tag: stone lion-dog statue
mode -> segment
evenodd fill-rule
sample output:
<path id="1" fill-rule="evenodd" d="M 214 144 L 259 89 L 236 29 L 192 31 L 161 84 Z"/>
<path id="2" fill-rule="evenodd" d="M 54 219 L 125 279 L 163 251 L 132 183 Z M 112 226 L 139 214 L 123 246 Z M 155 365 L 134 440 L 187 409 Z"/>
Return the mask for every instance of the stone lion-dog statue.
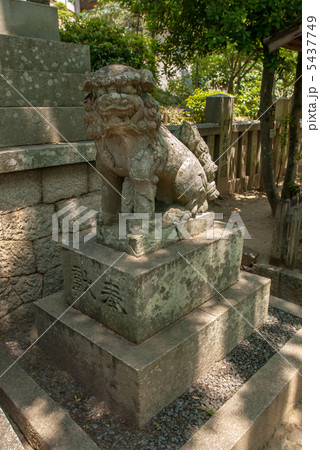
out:
<path id="1" fill-rule="evenodd" d="M 103 178 L 101 209 L 98 220 L 101 225 L 112 225 L 120 213 L 148 213 L 152 219 L 155 212 L 155 200 L 179 208 L 193 216 L 208 211 L 208 201 L 217 198 L 219 194 L 214 181 L 216 166 L 211 159 L 208 148 L 195 126 L 185 123 L 178 131 L 179 139 L 161 124 L 161 117 L 158 104 L 150 94 L 156 83 L 151 72 L 145 69 L 137 70 L 131 67 L 119 64 L 114 64 L 86 74 L 82 91 L 90 92 L 85 101 L 85 125 L 89 136 L 95 140 L 97 151 L 96 166 Z"/>

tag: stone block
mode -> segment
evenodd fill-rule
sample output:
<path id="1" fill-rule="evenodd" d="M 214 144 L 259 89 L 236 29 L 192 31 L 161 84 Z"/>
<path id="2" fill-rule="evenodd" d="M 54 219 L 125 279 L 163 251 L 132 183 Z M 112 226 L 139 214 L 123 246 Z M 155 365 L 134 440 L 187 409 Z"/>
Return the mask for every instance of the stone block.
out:
<path id="1" fill-rule="evenodd" d="M 273 445 L 264 445 L 291 415 L 293 409 L 301 400 L 302 378 L 301 374 L 302 358 L 302 330 L 299 330 L 288 342 L 231 397 L 191 438 L 182 448 L 182 450 L 208 449 L 212 450 L 231 449 L 235 450 L 254 449 L 279 449 L 300 447 L 297 439 L 280 442 L 273 441 Z M 284 429 L 288 432 L 292 430 Z"/>
<path id="2" fill-rule="evenodd" d="M 88 166 L 88 178 L 89 188 L 89 192 L 98 191 L 100 191 L 102 187 L 102 178 L 97 171 L 93 169 L 94 168 L 89 165 Z M 95 168 L 95 163 L 94 166 Z"/>
<path id="3" fill-rule="evenodd" d="M 0 0 L 0 7 L 1 11 L 0 22 L 0 34 L 14 35 L 46 39 L 54 41 L 60 41 L 57 9 L 44 5 L 38 5 L 32 2 L 27 1 L 23 2 L 15 0 Z"/>
<path id="4" fill-rule="evenodd" d="M 14 277 L 10 278 L 10 283 L 14 290 L 19 296 L 23 303 L 27 303 L 32 302 L 41 298 L 42 297 L 43 279 L 42 275 L 38 273 L 34 274 L 26 275 L 19 277 Z"/>
<path id="5" fill-rule="evenodd" d="M 295 272 L 290 270 L 282 269 L 280 273 L 279 289 L 278 293 L 278 297 L 285 300 L 289 301 L 298 305 L 302 305 L 302 274 Z"/>
<path id="6" fill-rule="evenodd" d="M 52 215 L 54 212 L 54 205 L 45 205 L 41 204 L 22 209 L 2 215 L 0 223 L 0 238 L 6 240 L 18 241 L 38 239 L 52 234 Z"/>
<path id="7" fill-rule="evenodd" d="M 86 163 L 82 163 L 78 164 L 75 164 L 49 168 L 42 169 L 42 183 L 43 203 L 53 203 L 65 198 L 77 197 L 88 192 L 88 180 Z"/>
<path id="8" fill-rule="evenodd" d="M 180 240 L 187 239 L 207 231 L 213 235 L 214 216 L 214 212 L 208 212 L 191 217 L 188 215 L 185 219 L 177 217 L 174 212 L 168 215 L 164 214 L 162 217 L 161 227 L 161 238 L 156 237 L 155 222 L 150 222 L 147 234 L 141 232 L 141 220 L 132 226 L 132 222 L 128 219 L 126 222 L 126 235 L 123 239 L 119 237 L 119 224 L 108 226 L 104 226 L 98 223 L 97 232 L 97 240 L 98 242 L 137 257 L 153 252 L 159 249 L 164 248 Z M 138 230 L 134 231 L 137 225 Z"/>
<path id="9" fill-rule="evenodd" d="M 59 229 L 61 230 L 62 224 L 62 220 L 68 215 L 75 212 L 78 208 L 82 207 L 87 208 L 83 212 L 76 215 L 74 219 L 69 220 L 69 230 L 71 234 L 73 231 L 73 227 L 74 221 L 79 219 L 92 211 L 96 213 L 91 217 L 79 224 L 80 231 L 90 228 L 95 226 L 96 220 L 96 215 L 100 207 L 101 195 L 100 193 L 92 193 L 76 198 L 72 198 L 67 200 L 59 201 L 55 206 L 58 213 L 64 208 L 66 208 L 65 213 L 58 217 L 59 223 Z"/>
<path id="10" fill-rule="evenodd" d="M 41 202 L 41 176 L 40 171 L 31 170 L 29 171 L 3 174 L 0 178 L 0 190 L 1 194 L 0 199 L 0 214 L 4 211 L 11 211 L 17 208 L 20 208 L 36 204 Z"/>
<path id="11" fill-rule="evenodd" d="M 0 378 L 0 401 L 2 406 L 10 415 L 32 447 L 28 446 L 28 448 L 35 448 L 45 450 L 53 449 L 58 450 L 74 449 L 89 450 L 99 450 L 96 445 L 85 432 L 82 428 L 73 421 L 67 411 L 48 396 L 30 376 L 23 370 L 19 364 L 14 364 L 14 360 L 10 357 L 4 349 L 0 347 L 0 373 L 4 375 Z M 3 374 L 9 366 L 12 366 L 8 372 Z M 10 447 L 10 450 L 16 449 Z"/>
<path id="12" fill-rule="evenodd" d="M 90 141 L 86 142 L 80 142 L 69 144 L 47 144 L 6 149 L 2 149 L 0 153 L 0 173 L 6 173 L 34 169 L 59 166 L 78 163 L 88 161 L 94 161 L 96 157 L 96 151 L 95 144 Z"/>
<path id="13" fill-rule="evenodd" d="M 271 279 L 271 295 L 278 296 L 280 275 L 281 269 L 280 267 L 275 266 L 267 264 L 259 263 L 257 263 L 253 265 L 253 267 L 249 270 L 256 274 L 267 278 Z"/>
<path id="14" fill-rule="evenodd" d="M 13 289 L 10 283 L 8 278 L 0 278 L 0 318 L 5 316 L 20 305 L 22 304 L 22 301 Z"/>
<path id="15" fill-rule="evenodd" d="M 37 272 L 44 273 L 53 268 L 61 264 L 61 255 L 60 246 L 58 242 L 52 240 L 52 236 L 43 238 L 33 242 L 35 257 L 36 258 Z"/>
<path id="16" fill-rule="evenodd" d="M 122 239 L 119 238 L 119 223 L 111 226 L 105 226 L 98 225 L 97 230 L 97 242 L 113 248 L 117 250 L 125 252 L 136 257 L 140 257 L 144 255 L 166 247 L 180 240 L 180 238 L 174 225 L 169 226 L 163 229 L 162 232 L 161 239 L 157 239 L 155 236 L 155 232 L 152 230 L 146 234 L 131 234 L 130 230 L 126 233 L 126 237 Z M 140 230 L 140 223 L 139 228 Z"/>
<path id="17" fill-rule="evenodd" d="M 0 141 L 0 147 L 20 146 L 50 143 L 55 143 L 68 141 L 71 142 L 75 141 L 88 140 L 88 136 L 83 124 L 84 107 L 40 107 L 36 109 L 29 107 L 16 107 L 6 108 L 0 107 L 0 126 L 2 130 Z M 38 85 L 33 86 L 36 89 Z"/>
<path id="18" fill-rule="evenodd" d="M 238 281 L 243 242 L 242 234 L 225 231 L 225 239 L 206 239 L 205 233 L 189 240 L 180 241 L 165 248 L 139 258 L 118 251 L 95 242 L 88 242 L 76 250 L 62 246 L 62 257 L 64 272 L 64 283 L 66 299 L 69 305 L 81 296 L 75 307 L 135 343 L 140 343 L 175 321 L 209 299 L 218 292 Z M 86 289 L 99 278 L 89 291 L 83 294 Z"/>
<path id="19" fill-rule="evenodd" d="M 19 36 L 10 36 L 0 34 L 0 47 L 6 50 L 0 53 L 0 69 L 5 69 L 29 71 L 41 71 L 84 74 L 86 71 L 90 71 L 90 50 L 89 46 L 70 43 L 50 41 Z"/>
<path id="20" fill-rule="evenodd" d="M 32 244 L 30 241 L 19 241 L 9 240 L 7 241 L 0 241 L 0 252 L 1 256 L 0 261 L 0 277 L 8 277 L 31 274 L 36 272 L 36 264 Z"/>
<path id="21" fill-rule="evenodd" d="M 105 401 L 120 414 L 136 425 L 141 427 L 163 408 L 188 389 L 193 382 L 206 374 L 215 361 L 219 360 L 232 350 L 232 348 L 263 323 L 267 316 L 270 281 L 251 274 L 241 274 L 239 281 L 222 293 L 226 299 L 232 299 L 235 307 L 227 306 L 222 310 L 218 298 L 191 312 L 173 324 L 139 345 L 135 345 L 74 308 L 68 310 L 62 292 L 35 302 L 36 321 L 39 335 L 48 330 L 38 343 L 62 368 L 68 371 L 94 394 Z M 48 328 L 59 317 L 57 323 L 49 329 Z"/>
<path id="22" fill-rule="evenodd" d="M 63 288 L 63 276 L 62 269 L 61 265 L 57 267 L 49 270 L 44 274 L 43 283 L 43 291 L 42 296 L 47 296 L 57 292 Z"/>
<path id="23" fill-rule="evenodd" d="M 0 408 L 0 427 L 1 431 L 0 440 L 0 447 L 4 450 L 24 450 L 24 448 L 21 442 L 17 436 L 10 423 L 4 413 L 1 407 Z"/>
<path id="24" fill-rule="evenodd" d="M 85 97 L 85 93 L 80 90 L 83 80 L 83 74 L 79 73 L 70 73 L 30 71 L 10 70 L 2 70 L 3 78 L 0 79 L 0 105 L 3 107 L 26 107 L 30 106 L 29 102 L 36 107 L 73 106 L 83 106 Z M 17 89 L 18 93 L 6 82 L 8 81 Z M 28 102 L 23 98 L 24 96 Z"/>
<path id="25" fill-rule="evenodd" d="M 34 324 L 34 312 L 33 303 L 26 303 L 19 306 L 11 312 L 7 314 L 7 315 L 0 319 L 0 332 L 4 333 L 8 332 L 17 334 L 21 332 L 21 329 L 26 327 L 30 329 L 30 324 Z"/>

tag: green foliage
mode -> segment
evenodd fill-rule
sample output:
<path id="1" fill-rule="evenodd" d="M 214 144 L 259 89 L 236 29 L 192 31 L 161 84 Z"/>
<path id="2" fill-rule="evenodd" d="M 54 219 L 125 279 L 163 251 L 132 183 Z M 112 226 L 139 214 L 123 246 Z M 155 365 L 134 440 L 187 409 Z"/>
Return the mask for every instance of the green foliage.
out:
<path id="1" fill-rule="evenodd" d="M 120 2 L 116 0 L 98 0 L 96 4 L 93 9 L 87 11 L 83 11 L 81 15 L 90 16 L 98 16 L 106 18 L 110 23 L 122 27 L 133 30 L 136 32 L 142 31 L 141 23 L 141 19 L 139 15 L 120 4 Z"/>
<path id="2" fill-rule="evenodd" d="M 285 49 L 280 49 L 280 53 L 281 62 L 277 70 L 276 75 L 275 94 L 280 97 L 289 97 L 293 95 L 296 68 L 297 60 L 297 53 L 291 50 Z"/>
<path id="3" fill-rule="evenodd" d="M 69 17 L 73 17 L 74 14 L 70 11 L 68 9 L 65 3 L 61 2 L 54 2 L 53 5 L 54 7 L 58 8 L 58 18 L 63 20 Z"/>
<path id="4" fill-rule="evenodd" d="M 247 119 L 257 119 L 260 103 L 261 74 L 261 71 L 257 70 L 253 70 L 249 72 L 243 81 L 240 86 L 239 94 L 236 96 L 234 106 L 234 117 L 239 117 Z"/>
<path id="5" fill-rule="evenodd" d="M 91 16 L 86 17 L 75 15 L 71 17 L 62 17 L 60 25 L 60 32 L 61 40 L 65 42 L 71 42 L 79 44 L 85 44 L 90 46 L 91 64 L 92 70 L 96 70 L 108 64 L 119 63 L 129 65 L 137 69 L 146 68 L 150 69 L 156 76 L 156 62 L 152 40 L 140 34 L 135 34 L 122 27 L 110 24 L 107 18 Z"/>
<path id="6" fill-rule="evenodd" d="M 199 57 L 204 56 L 216 49 L 223 48 L 230 43 L 234 44 L 238 50 L 248 53 L 257 52 L 264 58 L 266 64 L 277 66 L 279 62 L 278 52 L 268 53 L 263 46 L 263 40 L 274 33 L 292 25 L 295 20 L 301 17 L 302 7 L 302 0 L 247 0 L 243 2 L 236 0 L 186 0 L 159 0 L 155 1 L 145 0 L 121 0 L 131 9 L 145 16 L 147 26 L 153 36 L 157 35 L 163 37 L 159 43 L 159 50 L 167 65 L 174 64 L 182 65 Z"/>
<path id="7" fill-rule="evenodd" d="M 184 76 L 172 78 L 169 78 L 168 87 L 170 91 L 171 92 L 177 96 L 184 102 L 188 96 L 190 96 L 193 92 L 194 88 L 192 82 L 192 81 L 189 75 L 184 75 Z"/>
<path id="8" fill-rule="evenodd" d="M 173 95 L 172 91 L 168 90 L 164 90 L 159 88 L 155 88 L 152 94 L 155 99 L 157 100 L 160 105 L 165 106 L 181 106 L 182 104 L 181 99 L 177 95 Z"/>
<path id="9" fill-rule="evenodd" d="M 179 125 L 184 121 L 186 120 L 185 111 L 184 109 L 176 106 L 161 106 L 160 104 L 160 111 L 162 115 L 166 118 L 165 123 L 167 125 Z"/>
<path id="10" fill-rule="evenodd" d="M 156 430 L 158 430 L 160 427 L 160 425 L 155 421 L 153 421 L 153 424 Z"/>
<path id="11" fill-rule="evenodd" d="M 224 94 L 229 95 L 224 92 L 220 92 L 215 90 L 205 90 L 198 88 L 186 99 L 186 104 L 189 109 L 185 114 L 186 120 L 190 120 L 196 123 L 205 123 L 205 115 L 206 97 L 217 94 Z"/>

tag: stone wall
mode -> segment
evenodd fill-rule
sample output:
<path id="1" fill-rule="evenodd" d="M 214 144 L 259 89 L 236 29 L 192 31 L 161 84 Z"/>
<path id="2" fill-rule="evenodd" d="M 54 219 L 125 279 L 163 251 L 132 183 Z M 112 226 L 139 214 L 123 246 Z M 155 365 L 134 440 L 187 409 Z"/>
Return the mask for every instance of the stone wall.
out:
<path id="1" fill-rule="evenodd" d="M 0 65 L 2 77 L 0 81 L 0 299 L 0 314 L 1 330 L 10 321 L 21 327 L 24 313 L 32 310 L 30 303 L 62 288 L 62 274 L 59 244 L 52 239 L 52 215 L 68 204 L 75 203 L 75 209 L 82 204 L 91 209 L 98 210 L 100 182 L 98 175 L 85 161 L 95 161 L 95 145 L 88 139 L 83 122 L 85 93 L 80 90 L 84 74 L 90 70 L 90 47 L 59 41 L 57 8 L 14 0 L 0 0 L 0 9 L 4 10 L 0 21 L 0 46 L 4 49 L 0 54 Z"/>
<path id="2" fill-rule="evenodd" d="M 0 320 L 22 305 L 27 304 L 62 289 L 62 274 L 59 244 L 52 239 L 52 215 L 68 204 L 73 203 L 77 206 L 84 206 L 90 209 L 99 210 L 101 178 L 96 171 L 86 162 L 5 173 L 0 175 L 0 292 Z M 92 225 L 86 222 L 83 227 Z"/>

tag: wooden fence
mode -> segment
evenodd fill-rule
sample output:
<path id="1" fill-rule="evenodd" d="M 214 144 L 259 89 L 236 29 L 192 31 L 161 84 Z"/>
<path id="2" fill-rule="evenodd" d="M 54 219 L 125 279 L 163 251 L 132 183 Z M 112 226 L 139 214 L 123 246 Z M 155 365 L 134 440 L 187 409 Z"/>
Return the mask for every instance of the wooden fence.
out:
<path id="1" fill-rule="evenodd" d="M 215 108 L 213 116 L 206 112 L 206 117 L 212 118 L 216 123 L 208 123 L 196 124 L 201 135 L 208 144 L 211 155 L 219 167 L 216 180 L 218 189 L 222 195 L 227 193 L 244 192 L 250 189 L 258 189 L 262 187 L 261 174 L 261 156 L 260 121 L 237 122 L 232 120 L 233 108 L 233 99 L 229 97 L 219 96 L 208 97 L 211 101 L 206 108 Z M 288 139 L 285 139 L 286 127 L 284 119 L 289 113 L 290 100 L 282 99 L 275 104 L 274 113 L 274 127 L 270 132 L 273 144 L 274 171 L 276 180 L 281 181 L 284 176 L 286 167 L 288 150 Z M 179 126 L 168 126 L 169 130 L 174 131 Z M 215 104 L 211 104 L 214 100 Z"/>
<path id="2" fill-rule="evenodd" d="M 276 265 L 283 264 L 290 268 L 301 268 L 302 258 L 302 204 L 301 199 L 295 198 L 291 200 L 281 200 L 278 205 L 275 216 L 270 263 Z"/>

